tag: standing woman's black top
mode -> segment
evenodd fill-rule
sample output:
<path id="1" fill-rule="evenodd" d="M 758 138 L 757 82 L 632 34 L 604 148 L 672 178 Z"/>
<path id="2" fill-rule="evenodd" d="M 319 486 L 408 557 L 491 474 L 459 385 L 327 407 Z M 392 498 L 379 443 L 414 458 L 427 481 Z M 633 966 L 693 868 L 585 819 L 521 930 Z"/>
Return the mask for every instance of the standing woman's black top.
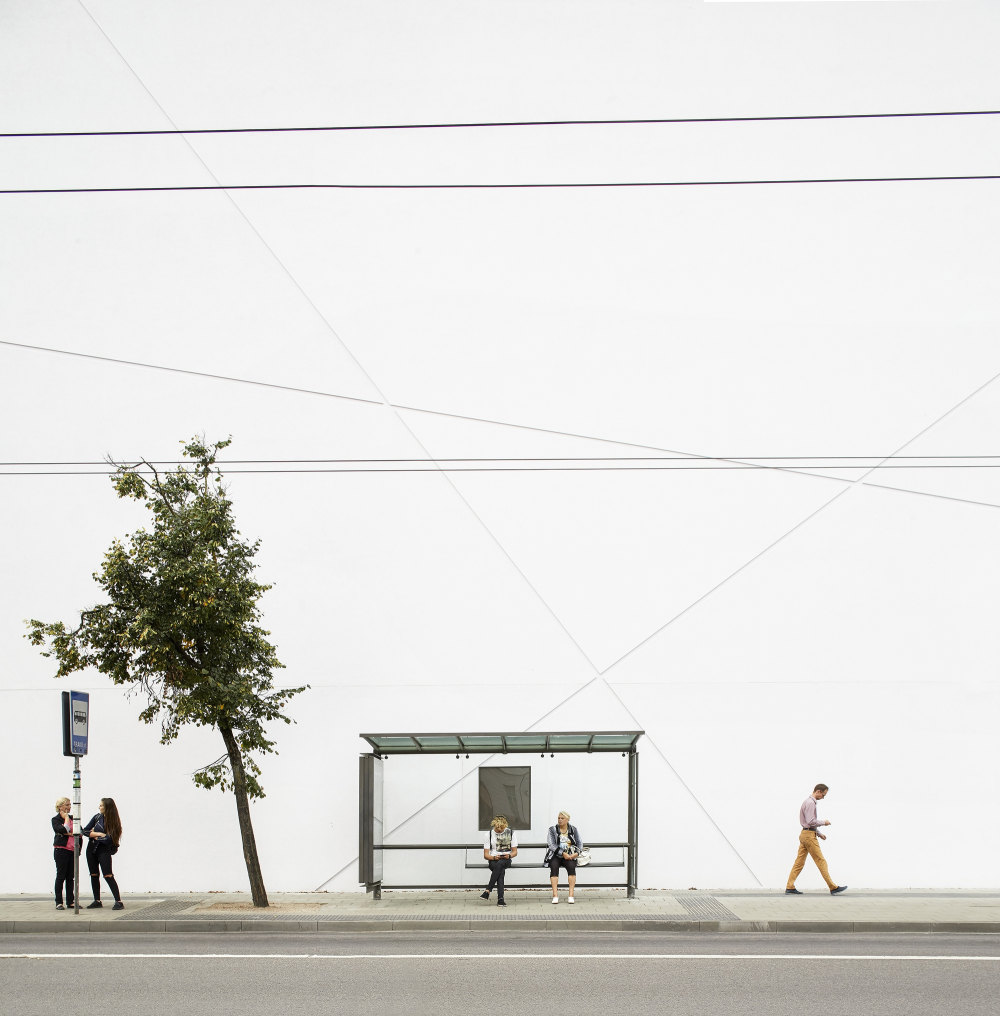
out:
<path id="1" fill-rule="evenodd" d="M 54 834 L 53 846 L 58 847 L 72 849 L 72 844 L 67 843 L 70 838 L 69 831 L 61 816 L 57 813 L 51 820 Z"/>
<path id="2" fill-rule="evenodd" d="M 96 813 L 83 829 L 83 835 L 86 839 L 91 831 L 95 831 L 101 833 L 106 833 L 103 813 Z M 92 847 L 96 850 L 107 850 L 112 854 L 117 853 L 118 845 L 111 840 L 110 835 L 104 838 L 89 841 L 88 848 Z"/>

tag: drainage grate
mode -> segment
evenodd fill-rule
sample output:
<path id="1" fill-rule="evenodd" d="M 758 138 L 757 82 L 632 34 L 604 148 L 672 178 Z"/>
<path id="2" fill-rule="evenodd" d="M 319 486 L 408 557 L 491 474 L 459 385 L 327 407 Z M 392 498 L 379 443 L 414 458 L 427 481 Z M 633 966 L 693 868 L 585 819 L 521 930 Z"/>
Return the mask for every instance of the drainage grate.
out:
<path id="1" fill-rule="evenodd" d="M 703 895 L 699 896 L 676 896 L 677 901 L 685 908 L 689 917 L 701 920 L 707 920 L 736 921 L 740 920 L 738 916 L 712 896 Z"/>
<path id="2" fill-rule="evenodd" d="M 127 909 L 117 920 L 121 921 L 154 919 L 184 915 L 185 917 L 198 915 L 189 915 L 185 913 L 189 909 L 201 905 L 203 901 L 199 898 L 188 900 L 165 900 L 143 907 L 135 909 Z M 130 901 L 125 905 L 129 908 L 134 905 Z"/>

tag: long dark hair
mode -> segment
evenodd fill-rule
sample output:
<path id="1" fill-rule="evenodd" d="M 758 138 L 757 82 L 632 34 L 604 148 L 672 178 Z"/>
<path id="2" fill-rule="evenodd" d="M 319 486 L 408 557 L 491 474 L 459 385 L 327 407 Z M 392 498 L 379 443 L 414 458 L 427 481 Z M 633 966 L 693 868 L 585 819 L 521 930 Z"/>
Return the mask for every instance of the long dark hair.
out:
<path id="1" fill-rule="evenodd" d="M 104 807 L 104 825 L 105 831 L 114 846 L 118 846 L 122 836 L 122 826 L 120 818 L 115 802 L 112 798 L 107 797 L 100 800 Z"/>

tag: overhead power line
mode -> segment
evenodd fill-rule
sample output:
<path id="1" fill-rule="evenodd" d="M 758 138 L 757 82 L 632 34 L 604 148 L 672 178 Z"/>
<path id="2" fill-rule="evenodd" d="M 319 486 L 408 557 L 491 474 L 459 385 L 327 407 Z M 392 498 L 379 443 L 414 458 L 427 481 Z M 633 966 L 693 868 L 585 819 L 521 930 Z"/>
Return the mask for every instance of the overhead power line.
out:
<path id="1" fill-rule="evenodd" d="M 3 195 L 138 193 L 221 191 L 362 190 L 487 190 L 661 188 L 794 185 L 799 184 L 833 184 L 980 181 L 1000 179 L 1000 174 L 956 175 L 758 179 L 649 181 L 535 182 L 507 183 L 321 183 L 231 184 L 44 188 L 0 189 Z"/>
<path id="2" fill-rule="evenodd" d="M 779 122 L 989 116 L 1000 114 L 1000 110 L 955 110 L 906 112 L 699 117 L 531 120 L 379 124 L 218 128 L 73 131 L 0 132 L 0 138 L 48 138 L 154 136 L 291 133 L 315 133 L 461 129 L 592 126 L 628 126 L 721 123 Z"/>

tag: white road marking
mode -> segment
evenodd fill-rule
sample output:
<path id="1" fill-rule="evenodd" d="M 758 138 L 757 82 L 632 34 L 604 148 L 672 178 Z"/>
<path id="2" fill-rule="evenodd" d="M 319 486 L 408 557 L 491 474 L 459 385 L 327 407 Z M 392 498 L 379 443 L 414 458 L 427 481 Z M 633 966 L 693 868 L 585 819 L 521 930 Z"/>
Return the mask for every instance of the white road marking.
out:
<path id="1" fill-rule="evenodd" d="M 430 953 L 404 954 L 383 953 L 369 954 L 219 954 L 155 953 L 0 953 L 0 959 L 62 960 L 71 959 L 99 959 L 282 960 L 325 960 L 332 961 L 363 960 L 382 961 L 394 959 L 403 960 L 486 960 L 492 962 L 500 960 L 672 960 L 699 960 L 764 961 L 787 960 L 826 961 L 831 960 L 854 961 L 979 962 L 1000 962 L 1000 956 L 891 955 L 811 954 L 613 954 L 596 953 L 540 954 L 535 952 L 526 954 L 509 953 L 501 954 Z"/>

